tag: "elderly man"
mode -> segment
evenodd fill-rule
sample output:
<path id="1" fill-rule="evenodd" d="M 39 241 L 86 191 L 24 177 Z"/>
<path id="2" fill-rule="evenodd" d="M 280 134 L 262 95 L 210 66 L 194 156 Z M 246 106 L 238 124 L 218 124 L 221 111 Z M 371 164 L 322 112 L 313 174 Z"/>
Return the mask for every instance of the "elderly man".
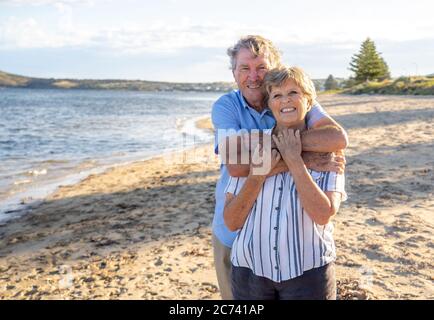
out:
<path id="1" fill-rule="evenodd" d="M 270 110 L 263 101 L 265 97 L 262 85 L 267 71 L 280 65 L 280 54 L 271 41 L 260 36 L 251 35 L 242 38 L 232 47 L 228 49 L 233 75 L 239 89 L 226 94 L 218 99 L 214 104 L 212 110 L 212 121 L 216 133 L 215 142 L 215 153 L 219 153 L 219 144 L 228 137 L 222 131 L 259 130 L 271 129 L 275 124 L 275 120 Z M 347 137 L 345 131 L 332 119 L 326 113 L 319 104 L 315 104 L 306 116 L 306 123 L 308 130 L 302 133 L 302 140 L 303 158 L 307 167 L 319 171 L 337 171 L 343 167 L 343 160 L 337 157 L 328 159 L 325 163 L 319 153 L 329 153 L 344 149 L 347 144 Z M 231 270 L 230 251 L 237 232 L 232 232 L 225 226 L 223 214 L 225 199 L 224 189 L 228 183 L 229 176 L 240 177 L 249 175 L 250 164 L 224 162 L 220 167 L 221 175 L 216 187 L 216 203 L 213 221 L 213 234 L 212 238 L 214 254 L 214 260 L 218 282 L 222 298 L 226 300 L 232 300 L 232 296 L 230 276 Z M 274 168 L 269 176 L 289 170 L 282 159 Z M 224 160 L 228 155 L 223 155 Z"/>

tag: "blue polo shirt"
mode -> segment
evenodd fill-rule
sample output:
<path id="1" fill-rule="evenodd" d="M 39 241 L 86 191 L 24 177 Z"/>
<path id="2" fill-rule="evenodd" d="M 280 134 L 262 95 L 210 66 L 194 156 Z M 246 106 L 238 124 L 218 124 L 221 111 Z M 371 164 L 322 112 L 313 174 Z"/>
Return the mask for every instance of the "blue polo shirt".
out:
<path id="1" fill-rule="evenodd" d="M 239 90 L 235 90 L 220 97 L 214 104 L 212 110 L 212 120 L 215 131 L 215 153 L 218 154 L 218 143 L 224 136 L 218 134 L 219 129 L 232 129 L 238 131 L 242 129 L 249 131 L 253 129 L 271 129 L 275 124 L 275 120 L 270 109 L 266 108 L 260 113 L 248 105 Z M 213 231 L 217 238 L 226 246 L 231 247 L 237 233 L 229 231 L 224 222 L 223 211 L 224 210 L 225 196 L 224 190 L 228 183 L 230 177 L 226 165 L 221 164 L 220 169 L 221 175 L 217 183 L 215 194 L 216 201 L 215 212 L 212 225 Z M 317 102 L 306 115 L 307 123 L 307 127 L 311 127 L 316 121 L 328 115 Z"/>

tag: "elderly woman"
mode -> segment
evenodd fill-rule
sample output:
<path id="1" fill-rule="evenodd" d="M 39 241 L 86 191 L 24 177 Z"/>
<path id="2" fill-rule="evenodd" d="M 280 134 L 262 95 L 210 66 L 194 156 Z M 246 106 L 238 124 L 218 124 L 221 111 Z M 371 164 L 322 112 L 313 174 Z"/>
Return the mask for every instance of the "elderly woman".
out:
<path id="1" fill-rule="evenodd" d="M 264 131 L 264 136 L 274 140 L 277 149 L 271 150 L 271 164 L 266 172 L 255 174 L 255 168 L 252 164 L 249 176 L 245 178 L 231 178 L 226 188 L 226 200 L 224 212 L 225 223 L 229 229 L 238 232 L 231 251 L 232 273 L 232 290 L 235 299 L 251 300 L 260 299 L 336 299 L 336 284 L 334 267 L 335 247 L 332 235 L 333 226 L 330 220 L 338 211 L 341 201 L 346 200 L 343 175 L 332 172 L 318 172 L 307 169 L 301 156 L 300 130 L 305 130 L 305 116 L 313 104 L 316 95 L 313 83 L 301 69 L 296 67 L 280 67 L 269 72 L 265 79 L 268 105 L 276 120 L 275 128 Z M 286 162 L 289 171 L 269 177 L 267 175 L 281 158 Z M 257 163 L 263 148 L 259 147 L 254 151 L 252 163 Z"/>

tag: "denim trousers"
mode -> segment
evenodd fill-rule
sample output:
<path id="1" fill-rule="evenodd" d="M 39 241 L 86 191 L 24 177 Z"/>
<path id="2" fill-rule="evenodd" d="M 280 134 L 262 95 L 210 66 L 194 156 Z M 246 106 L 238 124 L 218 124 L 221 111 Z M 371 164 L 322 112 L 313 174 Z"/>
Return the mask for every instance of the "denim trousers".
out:
<path id="1" fill-rule="evenodd" d="M 333 262 L 324 266 L 305 271 L 301 276 L 278 283 L 266 278 L 255 275 L 249 268 L 232 266 L 231 280 L 232 288 L 232 292 L 235 300 L 336 300 L 336 288 L 335 267 Z"/>

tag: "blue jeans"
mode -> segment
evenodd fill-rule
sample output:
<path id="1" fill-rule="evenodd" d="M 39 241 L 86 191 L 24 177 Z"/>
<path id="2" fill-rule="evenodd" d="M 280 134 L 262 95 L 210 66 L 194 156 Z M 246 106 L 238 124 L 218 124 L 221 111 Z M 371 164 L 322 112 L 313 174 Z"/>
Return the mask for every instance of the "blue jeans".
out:
<path id="1" fill-rule="evenodd" d="M 301 276 L 278 283 L 267 278 L 254 275 L 252 271 L 248 268 L 233 266 L 231 276 L 233 296 L 235 300 L 336 300 L 336 284 L 334 263 L 333 262 L 321 267 L 312 269 L 304 272 Z"/>

